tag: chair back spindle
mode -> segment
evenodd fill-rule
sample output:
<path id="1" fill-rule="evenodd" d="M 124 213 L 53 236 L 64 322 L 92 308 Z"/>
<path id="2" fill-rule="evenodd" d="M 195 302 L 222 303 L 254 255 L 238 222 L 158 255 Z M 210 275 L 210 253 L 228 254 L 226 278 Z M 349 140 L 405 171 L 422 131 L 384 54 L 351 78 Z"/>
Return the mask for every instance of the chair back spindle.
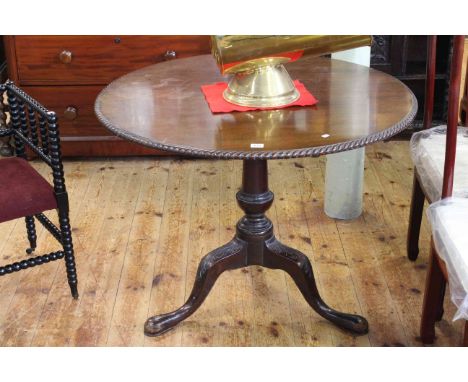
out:
<path id="1" fill-rule="evenodd" d="M 47 123 L 45 118 L 41 115 L 38 116 L 39 122 L 39 128 L 41 140 L 41 148 L 45 155 L 49 155 L 49 146 L 48 144 L 49 140 L 48 136 Z"/>
<path id="2" fill-rule="evenodd" d="M 447 125 L 446 144 L 442 195 L 442 199 L 452 195 L 456 152 L 459 108 L 459 100 L 461 80 L 461 74 L 463 57 L 464 43 L 464 36 L 460 35 L 454 36 L 452 57 L 450 73 L 450 84 L 448 98 Z"/>
<path id="3" fill-rule="evenodd" d="M 463 96 L 461 105 L 460 110 L 460 118 L 463 126 L 468 127 L 468 64 L 467 62 L 466 69 L 464 85 Z"/>
<path id="4" fill-rule="evenodd" d="M 35 146 L 39 146 L 39 142 L 38 137 L 37 128 L 36 113 L 35 113 L 33 108 L 29 105 L 28 106 L 28 119 L 30 131 L 30 136 L 32 141 Z"/>
<path id="5" fill-rule="evenodd" d="M 427 56 L 426 71 L 425 94 L 424 110 L 423 121 L 423 129 L 427 129 L 431 127 L 432 123 L 434 104 L 435 83 L 436 69 L 436 54 L 437 36 L 428 36 L 427 45 Z"/>
<path id="6" fill-rule="evenodd" d="M 11 124 L 13 132 L 21 130 L 21 125 L 19 111 L 19 106 L 17 98 L 14 93 L 7 89 L 7 95 Z M 25 157 L 25 151 L 24 144 L 17 134 L 13 134 L 14 140 L 15 152 L 17 156 L 21 157 Z"/>
<path id="7" fill-rule="evenodd" d="M 19 100 L 18 103 L 19 114 L 20 120 L 20 126 L 21 132 L 23 136 L 29 139 L 29 132 L 28 121 L 25 109 L 25 105 L 23 101 Z M 26 157 L 26 151 L 24 146 L 21 155 L 23 158 Z"/>
<path id="8" fill-rule="evenodd" d="M 51 162 L 51 166 L 53 171 L 54 185 L 55 192 L 58 194 L 65 193 L 66 191 L 65 186 L 64 173 L 63 166 L 61 158 L 61 153 L 59 132 L 59 128 L 57 120 L 55 113 L 49 113 L 48 128 L 49 145 Z"/>
<path id="9" fill-rule="evenodd" d="M 3 88 L 6 89 L 11 117 L 12 134 L 14 138 L 16 155 L 25 158 L 26 156 L 26 146 L 30 149 L 49 165 L 52 169 L 53 181 L 54 188 L 59 204 L 63 199 L 63 204 L 67 198 L 61 195 L 66 193 L 64 173 L 61 157 L 59 130 L 56 114 L 48 110 L 20 89 L 15 86 L 13 82 L 7 81 Z"/>

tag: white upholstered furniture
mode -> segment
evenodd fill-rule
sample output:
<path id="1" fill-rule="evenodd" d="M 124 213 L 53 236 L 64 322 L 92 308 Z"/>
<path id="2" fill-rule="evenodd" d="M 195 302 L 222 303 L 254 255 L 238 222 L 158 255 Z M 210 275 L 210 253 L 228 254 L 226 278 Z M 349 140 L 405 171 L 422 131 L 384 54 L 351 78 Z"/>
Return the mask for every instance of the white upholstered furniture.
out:
<path id="1" fill-rule="evenodd" d="M 428 214 L 431 224 L 435 248 L 440 258 L 444 261 L 448 277 L 451 299 L 458 309 L 453 319 L 468 319 L 468 234 L 467 230 L 468 222 L 468 198 L 454 198 L 453 197 L 432 203 L 428 210 Z"/>
<path id="2" fill-rule="evenodd" d="M 415 180 L 413 191 L 410 224 L 415 221 L 414 211 L 420 212 L 425 196 L 431 203 L 429 214 L 432 230 L 431 250 L 424 297 L 420 331 L 422 342 L 428 344 L 433 343 L 435 336 L 435 324 L 442 319 L 445 287 L 448 280 L 452 300 L 458 308 L 455 318 L 468 318 L 466 297 L 468 289 L 468 224 L 468 199 L 466 193 L 467 188 L 468 160 L 466 129 L 458 127 L 459 96 L 464 42 L 464 36 L 459 35 L 453 37 L 453 44 L 448 99 L 447 126 L 428 129 L 413 138 L 411 144 L 413 159 L 415 163 Z M 464 345 L 468 347 L 468 321 L 465 321 Z M 411 251 L 409 255 L 418 255 L 416 251 Z M 419 235 L 419 227 L 413 231 Z M 419 205 L 415 210 L 415 200 Z M 414 228 L 410 225 L 409 232 Z M 443 199 L 437 202 L 438 197 Z M 416 247 L 407 247 L 412 250 Z M 415 256 L 409 258 L 415 260 Z"/>
<path id="3" fill-rule="evenodd" d="M 439 200 L 441 196 L 444 167 L 447 126 L 443 125 L 429 129 L 413 134 L 410 144 L 412 158 L 418 174 L 421 185 L 430 201 L 433 202 Z M 464 127 L 458 127 L 454 182 L 453 189 L 453 197 L 468 198 L 468 128 Z"/>

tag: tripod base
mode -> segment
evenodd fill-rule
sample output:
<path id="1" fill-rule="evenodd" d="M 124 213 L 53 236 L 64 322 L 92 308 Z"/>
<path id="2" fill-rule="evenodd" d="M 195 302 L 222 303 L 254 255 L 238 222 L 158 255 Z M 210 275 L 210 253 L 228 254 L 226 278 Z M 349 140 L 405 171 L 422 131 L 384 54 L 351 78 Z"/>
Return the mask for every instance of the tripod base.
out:
<path id="1" fill-rule="evenodd" d="M 342 313 L 330 308 L 320 297 L 315 281 L 311 264 L 306 255 L 279 242 L 274 236 L 272 222 L 263 214 L 273 203 L 273 193 L 267 189 L 267 164 L 265 160 L 244 160 L 243 189 L 237 193 L 237 199 L 240 206 L 247 214 L 238 222 L 236 236 L 228 243 L 207 254 L 200 262 L 192 292 L 184 305 L 173 312 L 155 316 L 148 319 L 145 324 L 145 334 L 149 336 L 158 336 L 168 331 L 195 312 L 201 305 L 220 275 L 226 270 L 241 268 L 251 265 L 258 265 L 273 269 L 281 269 L 288 273 L 293 279 L 307 302 L 318 314 L 342 328 L 357 334 L 366 334 L 368 330 L 368 324 L 365 318 L 357 315 Z"/>

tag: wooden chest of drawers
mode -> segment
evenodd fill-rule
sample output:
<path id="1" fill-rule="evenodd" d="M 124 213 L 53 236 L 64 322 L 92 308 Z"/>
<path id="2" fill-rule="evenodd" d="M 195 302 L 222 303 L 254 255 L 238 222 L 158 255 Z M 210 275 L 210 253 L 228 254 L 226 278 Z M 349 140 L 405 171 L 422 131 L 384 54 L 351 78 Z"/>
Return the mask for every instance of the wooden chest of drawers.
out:
<path id="1" fill-rule="evenodd" d="M 151 155 L 163 153 L 124 141 L 114 136 L 98 122 L 94 114 L 94 100 L 103 87 L 113 80 L 133 70 L 162 61 L 208 53 L 210 49 L 208 36 L 5 36 L 4 41 L 7 59 L 9 77 L 25 90 L 48 108 L 57 112 L 61 129 L 63 153 L 68 156 L 98 156 Z"/>

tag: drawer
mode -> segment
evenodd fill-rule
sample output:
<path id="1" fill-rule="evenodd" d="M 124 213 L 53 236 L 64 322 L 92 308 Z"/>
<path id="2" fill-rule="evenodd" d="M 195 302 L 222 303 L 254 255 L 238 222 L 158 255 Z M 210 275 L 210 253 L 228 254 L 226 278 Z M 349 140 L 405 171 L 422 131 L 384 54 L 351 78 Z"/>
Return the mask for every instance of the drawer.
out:
<path id="1" fill-rule="evenodd" d="M 37 86 L 29 87 L 24 87 L 25 92 L 29 94 L 40 102 L 48 109 L 56 112 L 58 118 L 60 129 L 60 133 L 62 137 L 109 136 L 113 134 L 102 125 L 97 119 L 94 112 L 94 102 L 98 94 L 104 86 L 53 86 L 47 87 Z"/>
<path id="2" fill-rule="evenodd" d="M 210 52 L 209 36 L 14 36 L 19 80 L 21 85 L 58 84 L 106 84 L 116 78 L 133 70 L 165 60 L 202 54 Z"/>

